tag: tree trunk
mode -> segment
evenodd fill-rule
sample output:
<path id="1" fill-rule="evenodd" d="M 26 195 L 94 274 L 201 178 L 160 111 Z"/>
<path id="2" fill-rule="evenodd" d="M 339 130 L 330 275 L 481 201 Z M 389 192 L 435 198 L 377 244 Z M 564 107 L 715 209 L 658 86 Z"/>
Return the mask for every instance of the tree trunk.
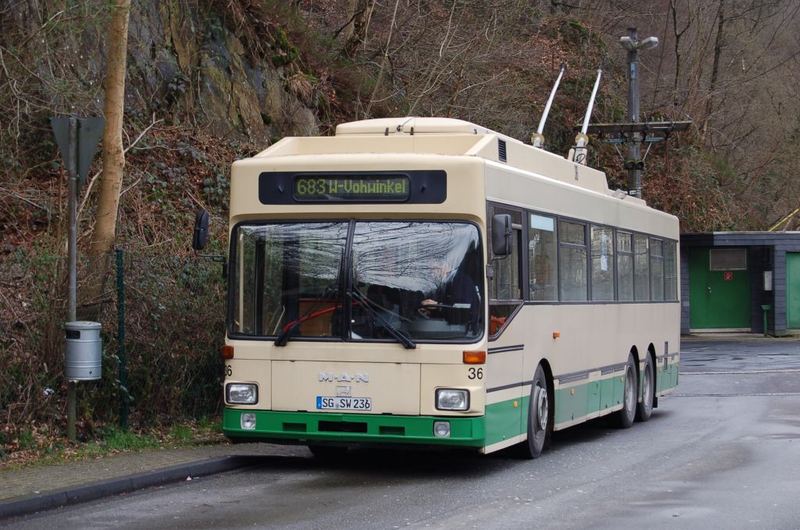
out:
<path id="1" fill-rule="evenodd" d="M 383 77 L 389 61 L 389 57 L 390 53 L 389 49 L 391 44 L 393 34 L 393 30 L 396 23 L 398 7 L 401 0 L 397 0 L 394 9 L 392 18 L 390 23 L 387 40 L 379 70 L 372 92 L 365 111 L 365 117 L 370 118 L 371 108 L 375 100 L 382 83 Z"/>
<path id="2" fill-rule="evenodd" d="M 350 11 L 350 22 L 345 31 L 345 43 L 342 50 L 342 54 L 347 57 L 352 58 L 355 56 L 358 47 L 364 42 L 369 21 L 374 5 L 374 0 L 351 0 Z"/>
<path id="3" fill-rule="evenodd" d="M 703 122 L 701 130 L 701 134 L 704 141 L 707 139 L 708 128 L 710 119 L 714 109 L 714 102 L 719 75 L 720 60 L 722 48 L 724 44 L 724 32 L 723 34 L 725 20 L 724 15 L 724 0 L 720 0 L 719 9 L 717 19 L 718 24 L 715 42 L 711 74 L 708 93 L 706 99 L 706 103 Z"/>
<path id="4" fill-rule="evenodd" d="M 114 246 L 119 202 L 125 161 L 122 141 L 128 26 L 130 7 L 130 0 L 114 0 L 107 40 L 108 49 L 107 66 L 105 81 L 105 100 L 104 104 L 105 126 L 102 145 L 102 175 L 100 182 L 95 222 L 90 251 L 92 275 L 86 288 L 85 304 L 89 316 L 96 316 L 99 312 L 107 279 L 110 271 L 111 255 Z"/>

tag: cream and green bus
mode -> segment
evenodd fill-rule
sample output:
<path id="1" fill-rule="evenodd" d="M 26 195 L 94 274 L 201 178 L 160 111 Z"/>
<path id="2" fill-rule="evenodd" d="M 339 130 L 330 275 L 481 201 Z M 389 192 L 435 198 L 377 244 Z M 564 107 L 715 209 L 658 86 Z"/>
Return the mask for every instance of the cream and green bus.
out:
<path id="1" fill-rule="evenodd" d="M 552 432 L 611 413 L 622 428 L 649 418 L 659 399 L 677 386 L 679 357 L 678 220 L 648 206 L 642 200 L 609 189 L 603 172 L 464 121 L 439 118 L 396 118 L 359 121 L 338 126 L 334 137 L 287 137 L 256 156 L 233 163 L 231 183 L 228 314 L 226 331 L 223 430 L 231 440 L 307 444 L 315 455 L 333 455 L 360 444 L 451 446 L 489 453 L 514 445 L 528 458 L 540 455 Z"/>

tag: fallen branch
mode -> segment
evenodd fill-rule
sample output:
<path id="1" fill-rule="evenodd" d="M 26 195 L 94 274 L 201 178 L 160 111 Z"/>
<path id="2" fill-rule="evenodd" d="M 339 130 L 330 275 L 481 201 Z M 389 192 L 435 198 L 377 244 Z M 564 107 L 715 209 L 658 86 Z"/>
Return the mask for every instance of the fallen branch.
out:
<path id="1" fill-rule="evenodd" d="M 13 191 L 0 187 L 0 191 L 7 193 L 12 196 L 30 205 L 40 209 L 46 212 L 49 216 L 51 211 L 47 207 L 40 205 Z"/>

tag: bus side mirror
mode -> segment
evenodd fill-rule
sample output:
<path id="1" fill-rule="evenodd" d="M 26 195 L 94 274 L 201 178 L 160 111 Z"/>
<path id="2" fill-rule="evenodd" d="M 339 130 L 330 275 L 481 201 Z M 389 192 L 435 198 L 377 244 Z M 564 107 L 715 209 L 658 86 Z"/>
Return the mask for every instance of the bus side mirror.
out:
<path id="1" fill-rule="evenodd" d="M 506 256 L 511 253 L 512 223 L 510 214 L 495 214 L 492 219 L 492 249 L 493 255 L 498 257 L 502 256 Z"/>
<path id="2" fill-rule="evenodd" d="M 209 235 L 209 214 L 204 208 L 196 213 L 192 243 L 192 248 L 197 251 L 204 249 L 207 243 Z"/>

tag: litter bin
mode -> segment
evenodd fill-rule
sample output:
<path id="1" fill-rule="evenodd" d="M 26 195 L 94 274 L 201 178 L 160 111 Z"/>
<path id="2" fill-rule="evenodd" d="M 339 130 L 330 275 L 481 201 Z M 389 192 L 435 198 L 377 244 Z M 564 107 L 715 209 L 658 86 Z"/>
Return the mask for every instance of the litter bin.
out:
<path id="1" fill-rule="evenodd" d="M 84 381 L 97 380 L 101 378 L 102 348 L 102 340 L 100 336 L 101 324 L 97 322 L 85 321 L 71 321 L 64 324 L 66 338 L 65 359 L 65 376 L 68 381 Z"/>
<path id="2" fill-rule="evenodd" d="M 763 314 L 763 333 L 765 337 L 768 336 L 768 313 L 771 309 L 771 304 L 766 304 L 761 306 Z"/>

